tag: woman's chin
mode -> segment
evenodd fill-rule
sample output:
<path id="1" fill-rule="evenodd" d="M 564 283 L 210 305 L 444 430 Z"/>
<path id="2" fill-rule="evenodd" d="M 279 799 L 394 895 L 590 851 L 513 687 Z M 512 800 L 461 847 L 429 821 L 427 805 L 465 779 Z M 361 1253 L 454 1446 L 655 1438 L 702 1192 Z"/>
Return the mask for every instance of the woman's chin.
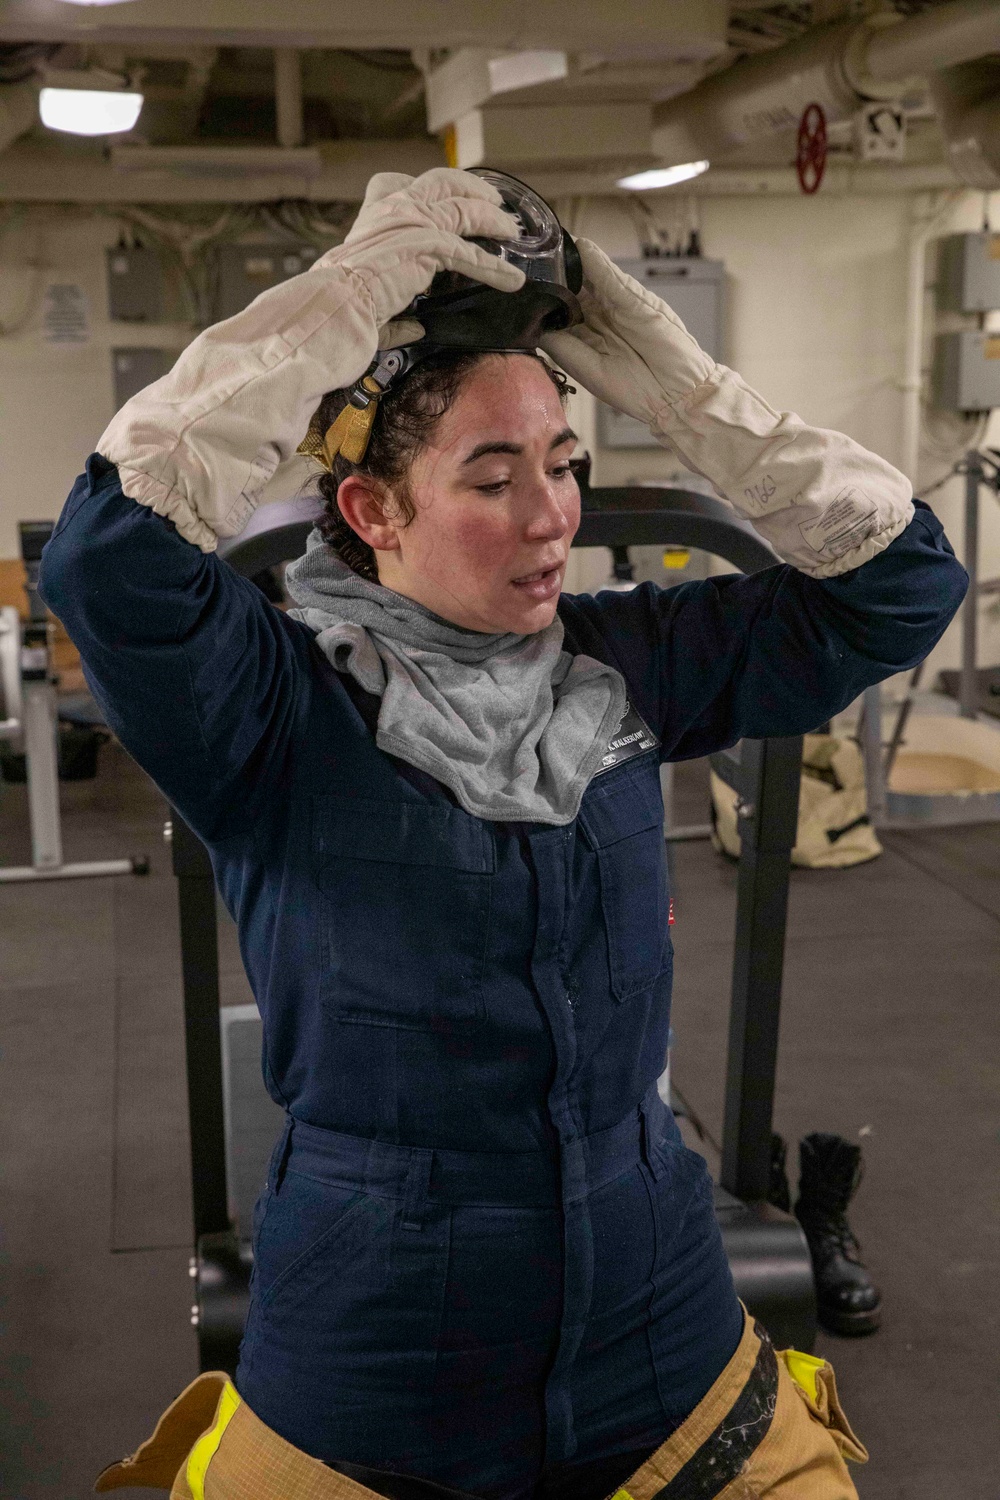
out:
<path id="1" fill-rule="evenodd" d="M 465 629 L 488 634 L 533 634 L 547 628 L 555 618 L 560 594 L 561 577 L 547 598 L 534 598 L 514 584 L 503 590 L 466 599 L 454 594 L 443 595 L 438 591 L 395 587 L 395 591 L 401 593 L 430 609 L 442 618 Z"/>
<path id="2" fill-rule="evenodd" d="M 505 612 L 509 622 L 503 628 L 508 631 L 521 634 L 530 634 L 537 633 L 547 628 L 556 616 L 559 596 L 558 591 L 551 599 L 540 601 L 526 601 L 517 608 Z"/>
<path id="3" fill-rule="evenodd" d="M 504 613 L 513 622 L 506 628 L 524 634 L 535 633 L 546 628 L 555 617 L 562 586 L 563 568 L 555 568 L 523 582 L 511 582 L 506 592 L 504 602 Z"/>

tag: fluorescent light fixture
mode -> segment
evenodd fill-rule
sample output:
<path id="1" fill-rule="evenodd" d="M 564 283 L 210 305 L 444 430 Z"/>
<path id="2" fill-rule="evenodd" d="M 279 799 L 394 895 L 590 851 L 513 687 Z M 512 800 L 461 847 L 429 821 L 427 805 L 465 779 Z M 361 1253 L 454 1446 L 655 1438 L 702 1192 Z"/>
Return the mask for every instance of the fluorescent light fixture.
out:
<path id="1" fill-rule="evenodd" d="M 707 171 L 710 165 L 709 160 L 701 160 L 664 168 L 655 168 L 637 173 L 618 180 L 617 187 L 638 191 L 669 187 L 691 179 Z"/>
<path id="2" fill-rule="evenodd" d="M 139 93 L 45 87 L 41 90 L 39 104 L 42 123 L 50 129 L 85 136 L 98 136 L 130 131 L 137 122 L 143 103 L 143 95 Z"/>
<path id="3" fill-rule="evenodd" d="M 120 75 L 96 68 L 45 69 L 39 102 L 42 123 L 53 130 L 87 136 L 97 136 L 126 132 L 134 128 L 143 104 L 143 94 L 129 88 L 129 80 Z"/>

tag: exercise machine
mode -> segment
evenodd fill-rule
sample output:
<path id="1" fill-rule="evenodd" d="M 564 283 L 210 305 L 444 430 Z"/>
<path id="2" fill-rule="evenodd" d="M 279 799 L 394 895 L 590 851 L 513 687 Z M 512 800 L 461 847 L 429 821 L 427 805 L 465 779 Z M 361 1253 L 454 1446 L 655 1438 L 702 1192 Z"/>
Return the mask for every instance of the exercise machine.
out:
<path id="1" fill-rule="evenodd" d="M 0 866 L 0 883 L 6 883 L 147 873 L 149 866 L 145 857 L 65 863 L 63 855 L 59 792 L 59 707 L 51 661 L 51 621 L 37 588 L 42 551 L 53 530 L 53 522 L 21 522 L 19 527 L 29 609 L 26 622 L 12 606 L 0 609 L 0 736 L 14 753 L 25 757 L 33 863 L 26 866 Z M 96 727 L 99 717 L 78 700 L 75 704 L 76 721 Z"/>
<path id="2" fill-rule="evenodd" d="M 969 586 L 962 608 L 961 669 L 941 671 L 942 690 L 958 700 L 961 715 L 975 719 L 977 712 L 1000 718 L 1000 665 L 981 667 L 977 666 L 978 646 L 979 608 L 981 597 L 1000 594 L 1000 578 L 984 579 L 980 576 L 980 502 L 983 489 L 1000 499 L 1000 450 L 992 449 L 981 452 L 972 448 L 955 468 L 955 472 L 964 476 L 964 533 L 963 562 L 969 577 Z"/>
<path id="3" fill-rule="evenodd" d="M 800 737 L 745 742 L 711 759 L 713 767 L 738 793 L 741 837 L 737 892 L 736 949 L 732 980 L 722 1161 L 715 1207 L 738 1293 L 779 1345 L 811 1350 L 817 1329 L 813 1274 L 806 1240 L 796 1219 L 767 1204 L 773 1101 L 789 875 L 797 821 L 802 742 Z M 235 1132 L 241 1104 L 231 1048 L 235 1028 L 220 1025 L 216 896 L 208 852 L 175 810 L 170 820 L 174 869 L 179 889 L 194 1216 L 196 1244 L 190 1266 L 194 1293 L 192 1320 L 198 1330 L 202 1367 L 234 1370 L 247 1307 L 252 1257 L 248 1205 L 235 1202 Z M 683 490 L 640 487 L 617 489 L 585 487 L 577 546 L 677 545 L 716 554 L 743 572 L 759 571 L 777 560 L 765 541 L 718 500 Z M 318 501 L 303 497 L 262 507 L 241 536 L 220 545 L 220 557 L 249 578 L 301 555 L 318 512 Z M 254 1085 L 263 1111 L 281 1114 L 260 1083 L 258 1062 Z M 264 1181 L 267 1152 L 258 1164 L 257 1183 Z"/>
<path id="4" fill-rule="evenodd" d="M 968 591 L 962 605 L 960 669 L 939 672 L 940 689 L 958 702 L 958 717 L 946 717 L 937 712 L 912 715 L 926 662 L 913 669 L 887 740 L 883 743 L 883 701 L 880 683 L 864 691 L 857 732 L 864 757 L 868 812 L 877 831 L 934 826 L 957 826 L 1000 822 L 1000 795 L 995 780 L 1000 744 L 1000 665 L 977 666 L 980 601 L 1000 592 L 1000 578 L 985 580 L 980 575 L 980 505 L 983 488 L 1000 498 L 1000 450 L 972 450 L 951 470 L 965 479 L 963 560 L 969 577 Z M 907 729 L 913 743 L 926 752 L 952 754 L 964 759 L 966 776 L 977 764 L 982 774 L 948 790 L 897 790 L 891 783 L 896 757 L 907 747 Z M 932 726 L 932 738 L 919 736 L 921 726 Z"/>

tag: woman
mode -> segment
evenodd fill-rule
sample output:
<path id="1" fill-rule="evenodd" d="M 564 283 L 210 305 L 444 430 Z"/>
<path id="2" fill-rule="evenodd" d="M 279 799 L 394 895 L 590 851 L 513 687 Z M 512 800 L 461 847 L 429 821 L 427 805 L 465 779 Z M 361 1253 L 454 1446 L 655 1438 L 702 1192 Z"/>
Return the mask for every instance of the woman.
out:
<path id="1" fill-rule="evenodd" d="M 325 431 L 381 346 L 420 335 L 395 321 L 439 269 L 454 269 L 517 295 L 521 274 L 466 238 L 517 235 L 492 186 L 466 173 L 437 170 L 417 179 L 378 177 L 344 246 L 194 342 L 172 371 L 118 414 L 72 494 L 43 563 L 44 595 L 71 632 L 108 721 L 208 845 L 264 1020 L 266 1085 L 289 1114 L 256 1215 L 253 1297 L 236 1385 L 245 1407 L 290 1463 L 296 1451 L 389 1496 L 460 1492 L 496 1500 L 600 1500 L 639 1469 L 627 1493 L 642 1500 L 684 1469 L 680 1494 L 769 1493 L 838 1500 L 853 1494 L 839 1450 L 859 1455 L 828 1386 L 807 1374 L 801 1399 L 734 1297 L 703 1160 L 684 1149 L 654 1086 L 666 1052 L 671 972 L 658 765 L 756 736 L 805 732 L 932 648 L 960 600 L 965 580 L 932 513 L 912 504 L 904 476 L 848 440 L 779 415 L 698 348 L 668 309 L 584 243 L 583 326 L 548 337 L 551 356 L 599 396 L 640 418 L 718 486 L 788 561 L 761 574 L 594 598 L 559 596 L 580 508 L 559 379 L 534 354 L 439 355 L 419 365 L 382 399 L 363 459 L 337 457 L 325 482 L 326 533 L 291 572 L 298 619 L 282 615 L 211 555 L 218 536 L 240 530 L 275 463 L 293 453 L 317 407 Z M 272 1493 L 250 1477 L 239 1494 Z"/>

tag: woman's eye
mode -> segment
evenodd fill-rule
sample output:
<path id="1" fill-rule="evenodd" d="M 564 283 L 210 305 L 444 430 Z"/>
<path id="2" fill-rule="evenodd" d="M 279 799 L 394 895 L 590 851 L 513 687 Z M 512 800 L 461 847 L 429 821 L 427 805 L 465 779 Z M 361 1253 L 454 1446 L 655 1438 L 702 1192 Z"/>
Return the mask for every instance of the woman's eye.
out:
<path id="1" fill-rule="evenodd" d="M 511 476 L 505 476 L 494 480 L 481 483 L 473 487 L 480 493 L 489 496 L 497 496 L 503 493 L 511 483 Z M 548 472 L 550 477 L 556 480 L 564 480 L 572 477 L 573 473 L 572 461 L 562 461 L 551 468 Z"/>

